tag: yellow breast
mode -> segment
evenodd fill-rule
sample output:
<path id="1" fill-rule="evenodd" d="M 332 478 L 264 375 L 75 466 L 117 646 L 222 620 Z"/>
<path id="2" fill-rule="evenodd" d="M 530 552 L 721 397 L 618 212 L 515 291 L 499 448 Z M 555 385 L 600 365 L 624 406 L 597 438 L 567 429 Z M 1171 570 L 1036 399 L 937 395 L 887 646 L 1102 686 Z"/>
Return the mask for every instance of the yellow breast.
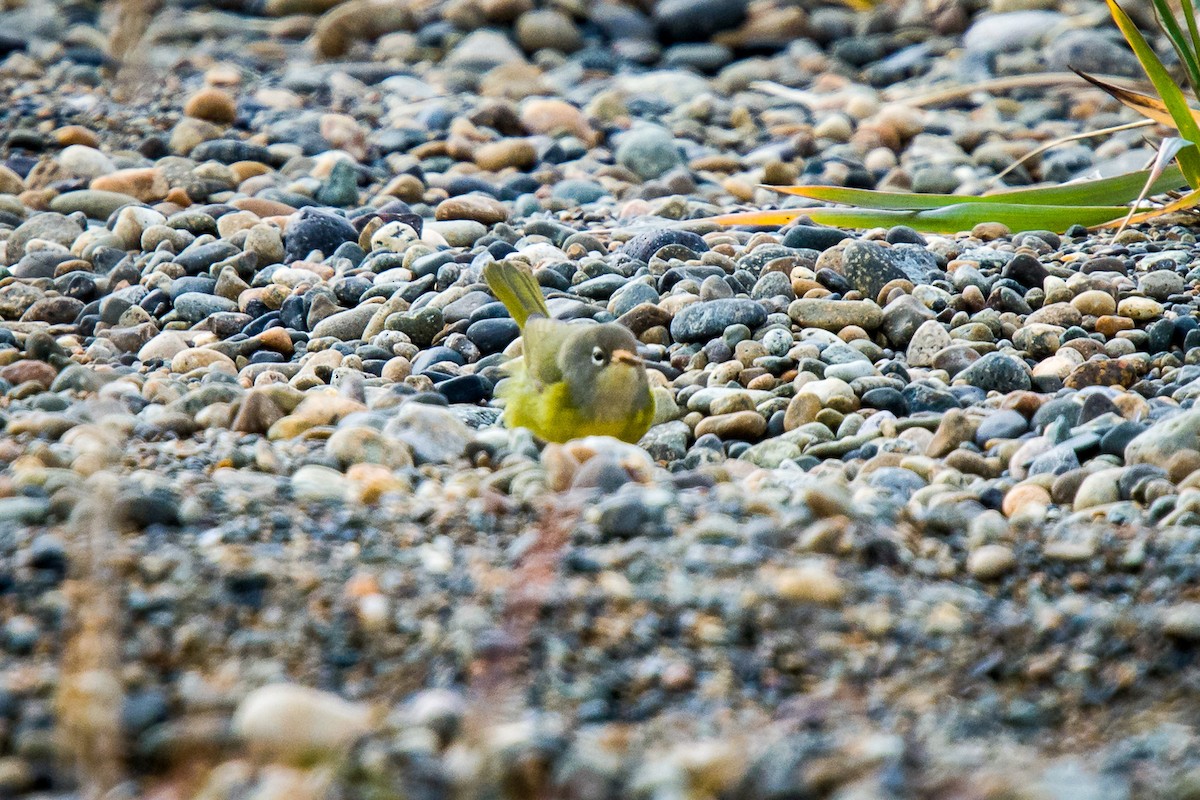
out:
<path id="1" fill-rule="evenodd" d="M 562 442 L 587 436 L 610 436 L 635 444 L 649 428 L 654 416 L 653 400 L 642 405 L 640 409 L 627 415 L 610 418 L 599 418 L 583 413 L 572 401 L 567 383 L 563 382 L 540 386 L 529 380 L 522 374 L 517 374 L 503 384 L 499 393 L 505 400 L 504 421 L 510 427 L 526 427 L 545 441 Z"/>

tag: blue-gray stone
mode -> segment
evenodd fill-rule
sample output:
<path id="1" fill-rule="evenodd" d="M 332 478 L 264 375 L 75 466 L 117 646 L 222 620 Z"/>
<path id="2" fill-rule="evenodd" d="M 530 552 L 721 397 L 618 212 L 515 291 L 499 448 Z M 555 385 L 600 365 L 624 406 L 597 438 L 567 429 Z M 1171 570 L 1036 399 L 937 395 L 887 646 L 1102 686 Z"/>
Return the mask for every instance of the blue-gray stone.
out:
<path id="1" fill-rule="evenodd" d="M 343 242 L 359 240 L 358 233 L 349 221 L 339 215 L 306 208 L 289 224 L 284 237 L 285 241 L 286 258 L 288 262 L 304 258 L 313 250 L 317 250 L 327 255 L 332 254 Z"/>
<path id="2" fill-rule="evenodd" d="M 211 315 L 220 312 L 237 311 L 237 303 L 220 296 L 193 291 L 181 294 L 174 300 L 174 310 L 179 317 L 191 323 L 199 322 Z"/>
<path id="3" fill-rule="evenodd" d="M 985 391 L 996 391 L 1004 393 L 1021 390 L 1028 390 L 1031 385 L 1031 377 L 1029 369 L 1025 363 L 1014 356 L 994 351 L 985 355 L 960 372 L 956 378 Z"/>
<path id="4" fill-rule="evenodd" d="M 994 439 L 1014 439 L 1019 437 L 1027 431 L 1029 427 L 1028 422 L 1023 415 L 1013 409 L 1003 409 L 984 418 L 977 429 L 974 439 L 976 444 L 982 446 L 988 441 Z"/>
<path id="5" fill-rule="evenodd" d="M 639 261 L 648 262 L 653 255 L 665 246 L 675 244 L 681 245 L 699 253 L 708 251 L 709 247 L 702 237 L 691 231 L 672 229 L 660 229 L 636 235 L 623 245 L 622 252 Z M 700 270 L 709 270 L 705 274 L 712 274 L 712 267 L 696 267 Z"/>
<path id="6" fill-rule="evenodd" d="M 644 180 L 651 180 L 660 176 L 683 163 L 682 155 L 670 132 L 658 126 L 645 126 L 631 131 L 623 136 L 616 150 L 617 163 L 627 168 Z"/>
<path id="7" fill-rule="evenodd" d="M 719 299 L 705 302 L 698 302 L 686 307 L 676 315 L 672 321 L 670 329 L 672 337 L 677 342 L 697 342 L 706 341 L 722 334 L 731 325 L 743 324 L 752 329 L 762 325 L 766 320 L 767 314 L 764 308 L 755 301 L 746 299 Z"/>

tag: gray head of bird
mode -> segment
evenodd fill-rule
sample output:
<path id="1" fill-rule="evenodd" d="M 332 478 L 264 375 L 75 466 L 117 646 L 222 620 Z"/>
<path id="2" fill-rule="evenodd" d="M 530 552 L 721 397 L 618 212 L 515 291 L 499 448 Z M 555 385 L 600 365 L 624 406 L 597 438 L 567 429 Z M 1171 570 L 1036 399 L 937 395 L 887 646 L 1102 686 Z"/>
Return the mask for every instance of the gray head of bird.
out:
<path id="1" fill-rule="evenodd" d="M 557 362 L 575 402 L 581 405 L 610 404 L 628 406 L 621 411 L 626 414 L 647 390 L 648 384 L 643 361 L 637 354 L 637 340 L 627 328 L 614 322 L 596 325 L 582 325 L 565 340 L 559 352 Z"/>

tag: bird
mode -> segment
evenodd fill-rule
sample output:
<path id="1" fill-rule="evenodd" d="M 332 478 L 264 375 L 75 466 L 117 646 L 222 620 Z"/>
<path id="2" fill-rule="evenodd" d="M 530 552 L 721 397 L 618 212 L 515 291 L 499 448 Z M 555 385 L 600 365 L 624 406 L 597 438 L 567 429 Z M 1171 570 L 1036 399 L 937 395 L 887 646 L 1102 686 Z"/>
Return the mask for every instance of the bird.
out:
<path id="1" fill-rule="evenodd" d="M 617 323 L 567 323 L 552 318 L 537 281 L 528 267 L 511 261 L 493 261 L 483 267 L 483 278 L 497 299 L 502 302 L 522 332 L 523 355 L 507 364 L 509 376 L 497 385 L 497 396 L 504 400 L 503 422 L 509 427 L 525 427 L 545 441 L 560 443 L 587 436 L 609 436 L 635 444 L 651 426 L 656 408 L 643 361 L 637 354 L 637 340 L 629 329 Z"/>

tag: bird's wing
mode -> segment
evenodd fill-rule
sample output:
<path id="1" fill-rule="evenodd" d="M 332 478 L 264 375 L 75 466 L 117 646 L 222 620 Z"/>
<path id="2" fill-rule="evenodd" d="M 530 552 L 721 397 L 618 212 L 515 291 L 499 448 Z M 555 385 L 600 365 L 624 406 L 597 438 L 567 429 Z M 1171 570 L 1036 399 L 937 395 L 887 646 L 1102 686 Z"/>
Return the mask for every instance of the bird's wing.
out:
<path id="1" fill-rule="evenodd" d="M 563 377 L 557 362 L 559 352 L 570 331 L 566 323 L 543 317 L 535 317 L 528 320 L 523 330 L 523 352 L 526 374 L 540 384 L 547 385 L 561 381 Z"/>
<path id="2" fill-rule="evenodd" d="M 483 269 L 483 278 L 496 297 L 503 303 L 510 314 L 523 330 L 526 326 L 527 320 L 537 316 L 549 318 L 550 313 L 542 294 L 541 287 L 527 267 L 510 262 L 501 261 L 487 264 Z"/>

